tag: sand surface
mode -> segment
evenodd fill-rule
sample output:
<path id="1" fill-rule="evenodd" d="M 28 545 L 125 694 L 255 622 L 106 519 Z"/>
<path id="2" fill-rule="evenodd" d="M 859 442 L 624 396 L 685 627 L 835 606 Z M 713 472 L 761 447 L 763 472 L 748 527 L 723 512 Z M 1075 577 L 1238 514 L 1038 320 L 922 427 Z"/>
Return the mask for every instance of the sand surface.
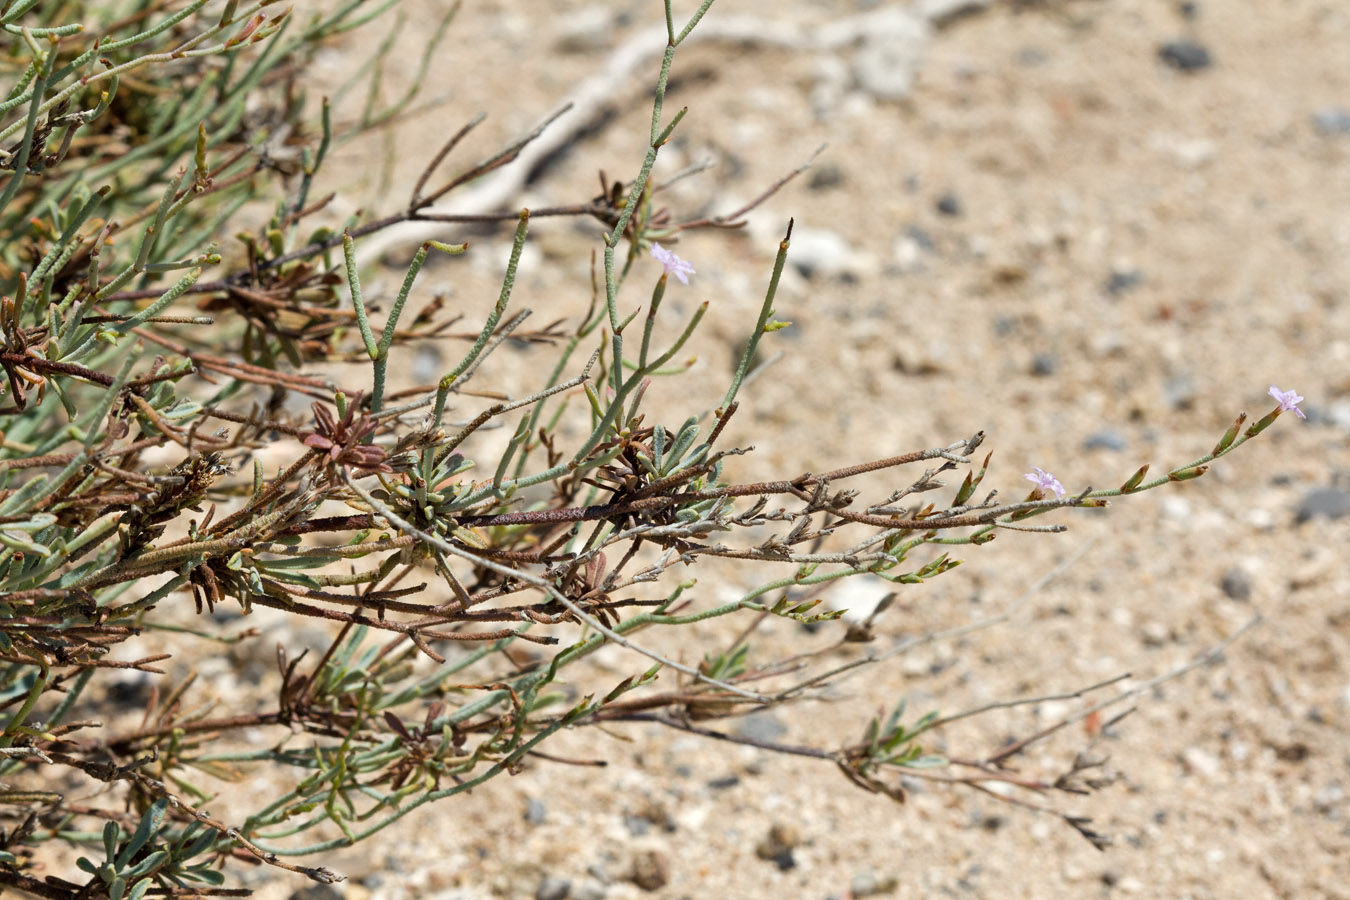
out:
<path id="1" fill-rule="evenodd" d="M 1238 413 L 1266 414 L 1271 383 L 1305 395 L 1306 422 L 1289 415 L 1200 480 L 1122 500 L 1106 513 L 1063 511 L 1067 535 L 1007 534 L 984 548 L 959 548 L 964 567 L 902 593 L 864 652 L 1014 610 L 1006 623 L 925 645 L 759 723 L 780 742 L 827 746 L 860 737 L 867 717 L 905 695 L 915 714 L 1067 692 L 1129 672 L 1098 699 L 1186 664 L 1259 615 L 1264 619 L 1218 661 L 1144 693 L 1134 713 L 1102 736 L 1072 725 L 1016 763 L 1022 776 L 1054 779 L 1084 749 L 1108 757 L 1115 782 L 1090 795 L 1029 798 L 1092 821 L 1113 843 L 1100 852 L 1061 821 L 959 786 L 919 785 L 903 807 L 850 785 L 833 766 L 640 725 L 565 734 L 548 749 L 561 757 L 609 760 L 606 769 L 539 762 L 324 863 L 351 875 L 338 893 L 358 898 L 836 898 L 874 894 L 905 898 L 1350 898 L 1350 569 L 1345 560 L 1350 517 L 1297 519 L 1314 489 L 1350 490 L 1350 132 L 1350 64 L 1350 7 L 1339 0 L 999 1 L 952 19 L 895 19 L 908 5 L 824 0 L 718 0 L 704 24 L 723 37 L 692 42 L 678 52 L 666 110 L 690 109 L 656 166 L 659 179 L 706 158 L 716 165 L 662 195 L 679 218 L 733 210 L 828 144 L 811 169 L 759 208 L 745 230 L 688 232 L 673 248 L 698 268 L 691 285 L 667 292 L 673 322 L 711 300 L 692 374 L 653 389 L 652 407 L 673 422 L 716 404 L 757 308 L 788 217 L 798 229 L 776 308 L 792 325 L 765 345 L 784 356 L 745 393 L 727 442 L 757 450 L 733 462 L 732 478 L 782 477 L 944 444 L 985 429 L 994 457 L 986 484 L 1020 498 L 1031 465 L 1053 471 L 1071 491 L 1119 484 L 1144 462 L 1161 472 L 1206 453 Z M 373 215 L 395 209 L 439 143 L 480 111 L 490 114 L 448 168 L 482 157 L 539 122 L 661 21 L 657 2 L 466 2 L 424 81 L 424 100 L 444 99 L 371 139 L 339 147 L 327 178 Z M 602 120 L 567 144 L 503 208 L 582 202 L 598 192 L 597 172 L 629 180 L 644 156 L 656 65 L 653 56 L 608 87 Z M 594 221 L 536 220 L 514 299 L 542 322 L 582 314 L 589 298 L 588 252 L 600 245 Z M 474 241 L 469 256 L 423 276 L 476 322 L 494 302 L 510 234 L 443 227 L 439 237 Z M 995 711 L 943 729 L 936 750 L 975 758 L 1090 703 L 1071 699 Z M 517 393 L 538 385 L 551 358 L 536 348 L 502 355 L 480 380 Z M 408 3 L 408 46 L 387 67 L 386 94 L 408 83 L 440 3 Z M 697 602 L 711 604 L 758 584 L 762 571 L 734 567 L 703 576 Z M 787 621 L 763 629 L 753 649 L 767 658 L 824 640 Z M 743 622 L 690 631 L 671 651 L 690 661 L 728 642 Z M 337 78 L 384 34 L 378 29 L 322 58 L 317 78 Z M 1203 45 L 1210 65 L 1186 71 L 1159 56 L 1175 40 Z M 647 663 L 613 648 L 599 671 L 610 683 Z M 875 603 L 876 589 L 850 581 L 830 595 L 837 605 Z M 624 300 L 641 304 L 660 267 L 643 259 Z M 779 864 L 755 852 L 773 830 L 792 850 Z M 270 879 L 263 895 L 284 896 L 302 885 Z M 1024 596 L 1042 575 L 1074 559 L 1052 582 Z M 666 872 L 639 888 L 634 868 Z M 905 482 L 868 481 L 873 497 Z"/>

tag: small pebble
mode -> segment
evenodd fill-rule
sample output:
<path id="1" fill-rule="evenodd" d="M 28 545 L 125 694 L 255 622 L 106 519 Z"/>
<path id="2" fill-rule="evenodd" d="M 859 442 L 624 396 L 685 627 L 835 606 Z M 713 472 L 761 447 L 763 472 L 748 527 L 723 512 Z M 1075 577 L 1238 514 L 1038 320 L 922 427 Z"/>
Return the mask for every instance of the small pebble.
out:
<path id="1" fill-rule="evenodd" d="M 1196 42 L 1188 40 L 1180 40 L 1166 43 L 1159 48 L 1158 55 L 1163 62 L 1180 71 L 1187 72 L 1195 72 L 1209 67 L 1212 63 L 1208 49 Z"/>
<path id="2" fill-rule="evenodd" d="M 1100 449 L 1118 452 L 1125 450 L 1127 443 L 1125 437 L 1118 432 L 1110 429 L 1104 429 L 1093 433 L 1084 440 L 1083 446 L 1085 450 L 1095 450 Z"/>
<path id="3" fill-rule="evenodd" d="M 893 245 L 893 253 L 896 264 L 904 271 L 913 271 L 922 265 L 923 257 L 936 251 L 936 246 L 930 234 L 916 225 L 911 225 L 902 234 L 897 237 Z"/>
<path id="4" fill-rule="evenodd" d="M 652 892 L 664 887 L 670 880 L 670 864 L 664 853 L 655 849 L 638 852 L 634 857 L 629 880 L 642 890 Z"/>
<path id="5" fill-rule="evenodd" d="M 547 811 L 545 804 L 534 798 L 527 798 L 526 803 L 526 807 L 523 818 L 528 824 L 535 825 L 542 825 L 546 819 Z"/>
<path id="6" fill-rule="evenodd" d="M 789 824 L 777 823 L 771 827 L 766 835 L 756 846 L 756 854 L 760 859 L 774 863 L 782 872 L 796 867 L 792 849 L 802 841 L 796 828 Z"/>
<path id="7" fill-rule="evenodd" d="M 1277 520 L 1275 514 L 1271 510 L 1259 507 L 1253 507 L 1246 512 L 1246 521 L 1253 527 L 1262 530 L 1269 530 L 1275 527 Z"/>
<path id="8" fill-rule="evenodd" d="M 1296 523 L 1301 524 L 1317 517 L 1324 517 L 1330 519 L 1338 519 L 1350 514 L 1350 491 L 1334 488 L 1315 488 L 1307 493 L 1297 505 L 1295 517 Z"/>
<path id="9" fill-rule="evenodd" d="M 1182 166 L 1189 169 L 1196 169 L 1206 165 L 1213 161 L 1217 155 L 1219 148 L 1217 142 L 1204 138 L 1177 140 L 1171 143 L 1169 149 L 1174 159 Z"/>
<path id="10" fill-rule="evenodd" d="M 546 875 L 541 881 L 535 893 L 535 900 L 565 900 L 570 896 L 572 884 L 570 880 Z"/>
<path id="11" fill-rule="evenodd" d="M 623 816 L 623 824 L 630 835 L 634 837 L 640 837 L 645 835 L 650 831 L 651 823 L 647 819 L 640 816 L 630 815 Z"/>
<path id="12" fill-rule="evenodd" d="M 1300 741 L 1296 741 L 1292 743 L 1276 747 L 1276 756 L 1279 760 L 1287 762 L 1303 762 L 1310 756 L 1312 751 L 1307 744 Z"/>
<path id="13" fill-rule="evenodd" d="M 707 786 L 713 790 L 723 790 L 737 786 L 740 782 L 739 776 L 733 774 L 731 775 L 711 780 L 707 782 Z"/>
<path id="14" fill-rule="evenodd" d="M 1213 754 L 1199 747 L 1191 747 L 1182 752 L 1181 757 L 1182 764 L 1189 774 L 1195 775 L 1205 780 L 1212 780 L 1220 774 L 1222 768 L 1220 760 Z"/>
<path id="15" fill-rule="evenodd" d="M 1042 353 L 1036 355 L 1032 361 L 1031 374 L 1035 376 L 1042 377 L 1053 375 L 1057 368 L 1058 360 L 1055 354 L 1051 353 Z"/>
<path id="16" fill-rule="evenodd" d="M 946 192 L 940 196 L 935 205 L 936 210 L 943 215 L 951 217 L 958 217 L 963 215 L 963 207 L 958 197 L 953 192 Z"/>
<path id="17" fill-rule="evenodd" d="M 1339 818 L 1342 814 L 1346 799 L 1346 794 L 1340 783 L 1332 782 L 1316 794 L 1313 799 L 1314 807 L 1321 813 L 1331 818 Z"/>
<path id="18" fill-rule="evenodd" d="M 636 812 L 636 816 L 646 821 L 649 825 L 654 826 L 668 832 L 675 832 L 679 826 L 668 807 L 660 801 L 652 798 L 648 798 Z"/>
<path id="19" fill-rule="evenodd" d="M 315 884 L 295 891 L 290 894 L 289 900 L 342 900 L 342 894 L 331 885 L 321 884 Z"/>
<path id="20" fill-rule="evenodd" d="M 822 54 L 816 58 L 811 68 L 812 85 L 809 95 L 810 106 L 816 118 L 823 121 L 834 118 L 842 109 L 853 83 L 853 74 L 848 64 L 836 54 Z M 812 189 L 821 189 L 815 184 L 817 176 L 823 171 L 832 168 L 842 176 L 840 169 L 827 165 L 816 170 L 810 185 Z"/>
<path id="21" fill-rule="evenodd" d="M 870 25 L 853 57 L 853 72 L 859 88 L 877 100 L 899 100 L 909 95 L 930 36 L 930 28 L 926 21 L 903 8 L 893 8 L 870 18 Z"/>
<path id="22" fill-rule="evenodd" d="M 845 182 L 845 177 L 842 169 L 838 165 L 826 164 L 814 170 L 807 186 L 812 190 L 819 191 L 839 187 Z"/>
<path id="23" fill-rule="evenodd" d="M 905 236 L 914 242 L 920 250 L 930 253 L 936 251 L 936 245 L 931 235 L 919 225 L 912 224 L 905 229 Z"/>
<path id="24" fill-rule="evenodd" d="M 937 24 L 946 24 L 956 19 L 977 13 L 992 5 L 992 0 L 919 0 L 917 7 L 919 14 L 926 19 Z"/>
<path id="25" fill-rule="evenodd" d="M 1164 623 L 1152 621 L 1145 624 L 1141 630 L 1142 642 L 1149 647 L 1158 647 L 1163 645 L 1171 639 L 1171 631 Z"/>
<path id="26" fill-rule="evenodd" d="M 901 236 L 893 243 L 893 254 L 895 262 L 902 271 L 912 271 L 918 268 L 921 262 L 922 252 L 917 242 L 907 236 Z"/>
<path id="27" fill-rule="evenodd" d="M 784 736 L 788 730 L 787 726 L 780 721 L 776 714 L 767 711 L 751 714 L 738 720 L 732 730 L 737 736 L 763 742 L 773 742 Z"/>
<path id="28" fill-rule="evenodd" d="M 850 892 L 854 898 L 862 898 L 887 893 L 894 891 L 898 883 L 896 876 L 881 876 L 871 870 L 865 870 L 853 876 L 850 882 Z"/>
<path id="29" fill-rule="evenodd" d="M 150 694 L 151 684 L 149 676 L 143 673 L 136 673 L 131 676 L 112 683 L 107 687 L 107 699 L 113 704 L 126 707 L 145 707 Z"/>
<path id="30" fill-rule="evenodd" d="M 1350 108 L 1326 108 L 1316 111 L 1313 115 L 1313 126 L 1318 133 L 1324 136 L 1350 136 Z"/>
<path id="31" fill-rule="evenodd" d="M 868 274 L 876 268 L 876 264 L 867 253 L 856 250 L 851 242 L 839 233 L 826 229 L 800 226 L 794 229 L 792 240 L 793 254 L 789 256 L 789 261 L 802 276 L 809 279 L 814 277 L 855 279 Z"/>
<path id="32" fill-rule="evenodd" d="M 1244 571 L 1239 568 L 1235 567 L 1227 570 L 1221 579 L 1220 586 L 1226 596 L 1233 600 L 1240 602 L 1246 602 L 1250 598 L 1252 591 L 1250 581 Z"/>
<path id="33" fill-rule="evenodd" d="M 1106 292 L 1113 296 L 1119 296 L 1137 287 L 1143 283 L 1144 279 L 1143 273 L 1137 269 L 1113 269 L 1103 287 Z"/>

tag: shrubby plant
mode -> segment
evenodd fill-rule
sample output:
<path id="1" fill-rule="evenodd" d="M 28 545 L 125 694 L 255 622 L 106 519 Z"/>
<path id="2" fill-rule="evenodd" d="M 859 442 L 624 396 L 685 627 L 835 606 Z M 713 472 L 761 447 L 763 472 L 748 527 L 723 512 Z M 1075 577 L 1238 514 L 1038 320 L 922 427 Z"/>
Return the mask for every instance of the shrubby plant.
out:
<path id="1" fill-rule="evenodd" d="M 989 543 L 1002 531 L 1058 532 L 1037 517 L 1198 477 L 1302 399 L 1271 388 L 1280 406 L 1248 429 L 1240 415 L 1210 453 L 1149 480 L 1145 465 L 1114 489 L 1071 492 L 1038 468 L 1026 499 L 1006 503 L 984 485 L 983 435 L 817 474 L 747 484 L 733 477 L 737 449 L 721 442 L 762 340 L 781 327 L 773 302 L 790 243 L 789 224 L 734 376 L 714 409 L 692 408 L 677 427 L 649 417 L 647 402 L 673 376 L 708 307 L 670 323 L 662 300 L 697 273 L 671 246 L 685 228 L 735 226 L 738 217 L 684 221 L 653 203 L 652 163 L 683 117 L 662 104 L 673 57 L 711 2 L 681 26 L 666 7 L 668 45 L 657 77 L 648 152 L 632 180 L 553 213 L 590 216 L 604 223 L 592 308 L 581 320 L 531 333 L 510 299 L 530 213 L 502 212 L 516 230 L 498 299 L 460 359 L 436 384 L 394 389 L 387 374 L 395 348 L 448 336 L 452 316 L 416 282 L 429 256 L 466 252 L 466 244 L 422 243 L 393 297 L 362 291 L 360 237 L 408 220 L 483 221 L 427 211 L 462 185 L 510 161 L 533 136 L 448 178 L 440 174 L 469 125 L 432 156 L 407 205 L 374 220 L 322 225 L 329 199 L 310 195 L 316 170 L 339 140 L 326 102 L 312 123 L 297 79 L 320 45 L 378 13 L 356 1 L 304 24 L 262 2 L 2 4 L 4 101 L 0 105 L 0 368 L 0 884 L 52 899 L 223 893 L 229 867 L 250 861 L 332 882 L 342 876 L 316 864 L 421 808 L 514 771 L 561 729 L 639 720 L 829 761 L 858 786 L 902 801 L 901 772 L 979 790 L 1004 781 L 1011 801 L 1059 815 L 1038 796 L 1098 787 L 1101 758 L 1081 753 L 1069 771 L 1046 777 L 1011 773 L 1006 762 L 1056 729 L 1029 736 L 987 758 L 958 760 L 939 752 L 936 733 L 952 716 L 897 708 L 860 724 L 856 740 L 817 749 L 732 737 L 712 722 L 808 695 L 890 654 L 841 657 L 841 644 L 869 640 L 879 616 L 838 628 L 838 642 L 790 661 L 758 658 L 749 639 L 770 616 L 814 624 L 839 617 L 819 607 L 824 589 L 847 577 L 883 578 L 901 592 L 957 566 L 951 548 Z M 191 677 L 166 682 L 167 646 L 199 655 L 259 636 L 230 622 L 263 607 L 331 629 L 331 644 L 313 657 L 280 647 L 271 699 L 226 710 L 198 705 Z M 486 403 L 466 387 L 486 358 L 517 337 L 551 345 L 555 362 L 529 395 Z M 713 605 L 693 596 L 683 571 L 710 557 L 776 564 L 777 575 L 733 602 Z M 732 647 L 699 649 L 696 667 L 657 654 L 642 635 L 736 614 L 750 619 Z M 261 773 L 283 787 L 263 806 L 227 820 L 207 811 L 225 779 Z M 113 714 L 101 697 L 129 670 L 148 674 L 154 687 L 139 723 Z M 595 683 L 586 661 L 610 643 L 639 664 L 626 679 L 580 697 L 559 685 Z M 412 96 L 366 109 L 351 129 L 372 128 L 404 109 Z M 504 452 L 483 459 L 479 433 L 501 422 L 513 430 Z M 369 375 L 336 384 L 316 364 L 358 359 Z M 655 285 L 634 284 L 635 261 L 649 252 L 664 268 Z M 170 612 L 190 602 L 199 615 L 190 631 L 172 624 Z M 252 197 L 271 197 L 270 211 L 250 230 Z M 57 846 L 73 848 L 76 866 L 59 870 Z M 283 465 L 265 465 L 256 451 L 279 447 Z M 1061 816 L 1100 845 L 1087 820 Z"/>

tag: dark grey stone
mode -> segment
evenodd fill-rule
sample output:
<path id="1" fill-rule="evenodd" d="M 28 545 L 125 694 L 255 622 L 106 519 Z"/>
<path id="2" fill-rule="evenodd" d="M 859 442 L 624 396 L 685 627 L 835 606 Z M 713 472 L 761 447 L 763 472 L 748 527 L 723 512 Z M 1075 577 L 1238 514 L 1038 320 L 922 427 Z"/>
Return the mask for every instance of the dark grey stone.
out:
<path id="1" fill-rule="evenodd" d="M 137 672 L 128 677 L 117 681 L 110 684 L 107 690 L 107 697 L 110 702 L 121 707 L 143 707 L 147 704 L 151 691 L 151 683 L 149 675 L 142 672 Z"/>
<path id="2" fill-rule="evenodd" d="M 1300 524 L 1317 517 L 1324 517 L 1330 519 L 1338 519 L 1350 514 L 1350 491 L 1336 488 L 1315 488 L 1307 493 L 1299 503 L 1296 509 L 1296 522 Z"/>
<path id="3" fill-rule="evenodd" d="M 1113 296 L 1119 296 L 1137 287 L 1143 283 L 1144 279 L 1143 273 L 1135 268 L 1130 270 L 1113 270 L 1104 285 L 1105 292 Z"/>
<path id="4" fill-rule="evenodd" d="M 1036 355 L 1032 361 L 1031 374 L 1035 376 L 1042 377 L 1053 375 L 1057 368 L 1058 360 L 1055 354 L 1051 353 L 1042 353 Z"/>
<path id="5" fill-rule="evenodd" d="M 844 184 L 846 179 L 843 171 L 838 165 L 826 164 L 814 169 L 807 186 L 812 190 L 819 191 L 838 187 Z"/>
<path id="6" fill-rule="evenodd" d="M 958 217 L 963 215 L 963 207 L 958 197 L 953 193 L 949 191 L 941 195 L 936 203 L 936 209 L 940 214 L 951 217 Z"/>
<path id="7" fill-rule="evenodd" d="M 342 900 L 342 893 L 330 885 L 322 884 L 316 884 L 294 891 L 290 896 L 290 900 Z"/>
<path id="8" fill-rule="evenodd" d="M 1212 61 L 1209 52 L 1203 45 L 1191 40 L 1179 40 L 1162 44 L 1157 53 L 1163 62 L 1175 69 L 1185 72 L 1195 72 L 1211 67 Z"/>
<path id="9" fill-rule="evenodd" d="M 1250 598 L 1252 591 L 1250 581 L 1245 573 L 1241 569 L 1234 567 L 1226 571 L 1222 577 L 1220 584 L 1221 588 L 1227 597 L 1236 601 L 1245 602 Z"/>

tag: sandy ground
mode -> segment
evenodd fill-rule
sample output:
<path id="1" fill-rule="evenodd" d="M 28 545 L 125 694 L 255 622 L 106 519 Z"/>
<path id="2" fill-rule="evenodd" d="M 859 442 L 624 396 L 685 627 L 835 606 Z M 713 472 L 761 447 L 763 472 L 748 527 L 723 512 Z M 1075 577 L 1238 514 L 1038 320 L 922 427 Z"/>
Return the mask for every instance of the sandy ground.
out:
<path id="1" fill-rule="evenodd" d="M 551 752 L 611 762 L 604 770 L 540 763 L 407 823 L 399 832 L 323 862 L 353 876 L 337 892 L 356 898 L 600 898 L 937 897 L 1350 898 L 1350 571 L 1344 560 L 1350 517 L 1297 519 L 1312 490 L 1350 488 L 1350 140 L 1333 113 L 1350 108 L 1350 7 L 1339 0 L 1167 2 L 1156 0 L 1000 2 L 902 38 L 827 43 L 829 27 L 909 6 L 836 0 L 719 0 L 706 19 L 708 30 L 759 21 L 758 38 L 696 42 L 679 52 L 667 108 L 691 110 L 656 168 L 659 177 L 706 158 L 717 165 L 667 194 L 680 216 L 732 210 L 827 144 L 815 167 L 766 203 L 743 231 L 686 234 L 676 249 L 698 268 L 691 287 L 670 289 L 673 314 L 713 301 L 694 373 L 653 398 L 672 421 L 716 403 L 766 283 L 777 241 L 790 215 L 798 229 L 777 309 L 793 326 L 771 340 L 784 357 L 748 391 L 728 440 L 758 449 L 735 463 L 735 478 L 780 477 L 947 443 L 984 428 L 994 455 L 988 483 L 1019 497 L 1032 464 L 1051 470 L 1072 490 L 1121 483 L 1145 461 L 1160 472 L 1207 452 L 1238 412 L 1267 413 L 1270 383 L 1306 395 L 1307 422 L 1288 416 L 1202 479 L 1119 502 L 1110 513 L 1062 513 L 1068 535 L 1005 534 L 946 577 L 907 590 L 883 620 L 875 650 L 916 635 L 980 621 L 1009 607 L 1042 575 L 1087 550 L 999 626 L 930 644 L 839 686 L 831 699 L 778 710 L 764 726 L 788 744 L 853 738 L 873 712 L 907 695 L 912 710 L 951 713 L 993 702 L 1069 691 L 1129 672 L 1134 684 L 1184 665 L 1259 614 L 1264 621 L 1213 664 L 1145 693 L 1136 712 L 1095 743 L 1119 779 L 1088 798 L 1046 797 L 1114 839 L 1101 853 L 1061 822 L 965 789 L 918 788 L 903 807 L 850 786 L 832 766 L 693 738 L 649 726 L 565 734 Z M 375 140 L 340 147 L 329 179 L 356 184 L 350 203 L 381 212 L 395 207 L 440 141 L 479 111 L 490 114 L 458 160 L 477 158 L 534 126 L 618 51 L 660 22 L 657 2 L 466 3 L 433 65 L 425 96 L 447 100 Z M 604 125 L 572 142 L 510 206 L 578 202 L 596 193 L 596 171 L 631 179 L 644 153 L 654 63 L 613 84 Z M 515 300 L 546 321 L 585 310 L 594 223 L 536 221 Z M 1088 702 L 1069 700 L 997 711 L 944 729 L 940 750 L 971 757 L 1041 728 Z M 427 274 L 473 319 L 490 307 L 505 256 L 504 236 L 474 232 L 471 255 Z M 1080 724 L 1022 760 L 1024 775 L 1053 777 L 1094 741 Z M 481 380 L 523 391 L 541 379 L 548 352 L 534 349 L 498 363 Z M 821 639 L 787 622 L 765 630 L 755 652 L 783 654 Z M 700 603 L 735 595 L 763 573 L 737 570 L 704 577 Z M 1159 56 L 1166 42 L 1202 44 L 1211 64 L 1186 71 Z M 773 828 L 791 844 L 790 867 L 759 858 L 756 850 Z M 690 634 L 686 660 L 734 634 L 735 622 Z M 415 72 L 416 52 L 399 53 L 386 75 L 390 95 Z M 427 34 L 435 2 L 409 5 L 411 47 Z M 320 79 L 350 67 L 362 47 L 342 46 L 322 61 Z M 610 680 L 645 664 L 618 651 L 606 658 Z M 643 261 L 628 302 L 640 302 L 659 267 Z M 652 864 L 669 872 L 646 892 L 629 876 Z M 841 586 L 832 603 L 871 602 L 874 589 Z M 300 885 L 272 880 L 263 893 L 282 897 Z M 915 81 L 905 97 L 896 76 L 910 65 Z"/>

